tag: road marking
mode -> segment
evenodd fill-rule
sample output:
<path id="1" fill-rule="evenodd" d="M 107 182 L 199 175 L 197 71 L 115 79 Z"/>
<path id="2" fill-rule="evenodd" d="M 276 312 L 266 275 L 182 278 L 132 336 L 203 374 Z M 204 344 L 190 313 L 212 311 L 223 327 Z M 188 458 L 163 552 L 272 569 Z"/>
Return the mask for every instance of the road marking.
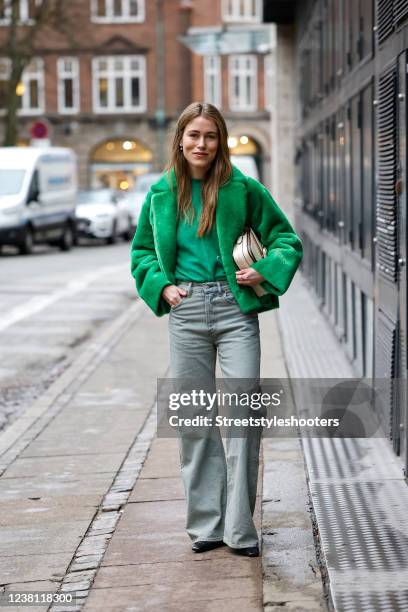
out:
<path id="1" fill-rule="evenodd" d="M 70 297 L 82 291 L 93 282 L 101 277 L 114 272 L 116 273 L 129 268 L 129 263 L 124 263 L 110 266 L 106 266 L 95 272 L 88 272 L 68 283 L 65 287 L 45 296 L 38 296 L 31 299 L 23 305 L 12 309 L 7 315 L 3 315 L 0 324 L 0 332 L 20 321 L 37 313 L 54 303 L 63 298 Z"/>

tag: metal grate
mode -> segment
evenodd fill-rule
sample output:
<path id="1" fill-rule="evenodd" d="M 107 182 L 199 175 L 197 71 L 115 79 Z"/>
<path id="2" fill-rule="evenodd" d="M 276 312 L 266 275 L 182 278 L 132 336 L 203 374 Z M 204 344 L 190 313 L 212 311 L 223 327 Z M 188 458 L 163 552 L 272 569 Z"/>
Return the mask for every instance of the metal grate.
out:
<path id="1" fill-rule="evenodd" d="M 401 471 L 399 461 L 393 457 L 391 463 L 378 462 L 378 455 L 386 455 L 388 460 L 389 450 L 388 444 L 383 438 L 359 439 L 337 439 L 321 438 L 318 444 L 313 444 L 311 439 L 304 439 L 303 443 L 307 454 L 309 476 L 315 481 L 323 480 L 327 482 L 331 481 L 336 482 L 342 479 L 361 481 L 388 479 L 401 479 Z"/>
<path id="2" fill-rule="evenodd" d="M 398 461 L 391 453 L 386 441 L 378 439 L 303 439 L 303 445 L 308 466 L 310 490 L 318 524 L 322 549 L 329 573 L 331 594 L 336 612 L 354 612 L 359 611 L 382 612 L 389 610 L 395 612 L 408 611 L 408 528 L 406 517 L 408 502 L 408 489 L 403 479 Z"/>

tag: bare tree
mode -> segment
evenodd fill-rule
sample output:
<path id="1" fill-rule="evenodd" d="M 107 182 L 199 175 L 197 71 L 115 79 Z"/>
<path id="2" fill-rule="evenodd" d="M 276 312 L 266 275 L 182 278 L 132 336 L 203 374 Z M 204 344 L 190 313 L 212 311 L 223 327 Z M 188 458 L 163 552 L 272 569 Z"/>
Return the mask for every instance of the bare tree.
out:
<path id="1" fill-rule="evenodd" d="M 13 146 L 17 143 L 18 133 L 18 120 L 19 96 L 17 92 L 18 85 L 21 81 L 24 70 L 29 64 L 35 53 L 39 35 L 46 26 L 61 33 L 73 46 L 76 44 L 74 34 L 75 30 L 72 7 L 76 4 L 76 0 L 36 0 L 33 13 L 30 17 L 30 25 L 22 24 L 20 18 L 20 0 L 3 0 L 3 7 L 7 8 L 8 22 L 8 33 L 4 46 L 0 48 L 1 56 L 10 59 L 10 70 L 6 96 L 5 134 L 3 146 Z"/>

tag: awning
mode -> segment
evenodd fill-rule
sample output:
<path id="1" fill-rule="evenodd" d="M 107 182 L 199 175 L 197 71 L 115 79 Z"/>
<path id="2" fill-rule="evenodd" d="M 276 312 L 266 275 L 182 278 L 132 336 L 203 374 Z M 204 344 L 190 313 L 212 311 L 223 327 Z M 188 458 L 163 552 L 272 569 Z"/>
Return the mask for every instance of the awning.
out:
<path id="1" fill-rule="evenodd" d="M 199 55 L 219 55 L 235 53 L 268 53 L 271 49 L 271 34 L 269 26 L 264 28 L 245 30 L 222 30 L 215 32 L 194 32 L 177 38 L 193 52 Z"/>

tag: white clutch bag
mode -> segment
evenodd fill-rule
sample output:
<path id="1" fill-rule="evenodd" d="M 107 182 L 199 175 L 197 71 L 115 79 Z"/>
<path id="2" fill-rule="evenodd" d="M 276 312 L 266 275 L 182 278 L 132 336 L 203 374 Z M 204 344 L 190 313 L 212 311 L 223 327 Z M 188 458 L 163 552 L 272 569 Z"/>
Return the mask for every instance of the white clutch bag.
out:
<path id="1" fill-rule="evenodd" d="M 235 244 L 233 250 L 233 259 L 240 270 L 251 266 L 251 264 L 262 259 L 266 256 L 267 252 L 257 237 L 254 231 L 249 227 L 240 235 Z M 252 287 L 252 288 L 258 296 L 264 295 L 268 292 L 259 284 Z"/>

